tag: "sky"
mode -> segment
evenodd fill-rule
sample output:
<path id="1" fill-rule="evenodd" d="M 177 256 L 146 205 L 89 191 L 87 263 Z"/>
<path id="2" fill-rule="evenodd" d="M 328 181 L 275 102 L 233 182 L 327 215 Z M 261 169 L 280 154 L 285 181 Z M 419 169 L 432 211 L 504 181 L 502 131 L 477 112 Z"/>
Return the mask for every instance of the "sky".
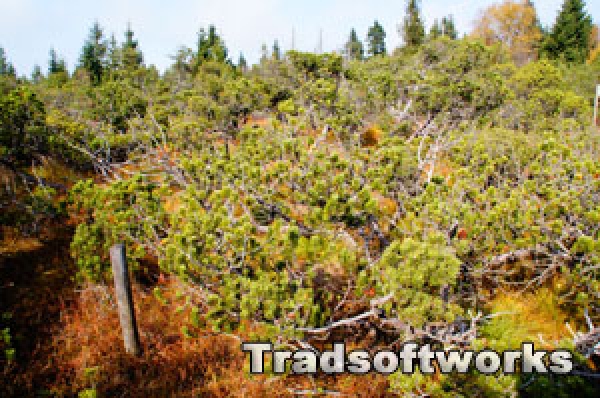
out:
<path id="1" fill-rule="evenodd" d="M 355 28 L 360 38 L 364 40 L 368 29 L 376 19 L 383 25 L 387 34 L 386 43 L 389 50 L 402 44 L 396 28 L 404 16 L 405 0 L 211 0 L 94 0 L 0 0 L 0 46 L 4 48 L 8 58 L 15 66 L 19 75 L 30 74 L 36 63 L 46 70 L 50 48 L 55 48 L 58 54 L 65 58 L 70 69 L 76 65 L 83 43 L 96 19 L 108 35 L 114 33 L 120 42 L 123 38 L 123 32 L 130 23 L 142 50 L 147 64 L 154 64 L 162 71 L 172 63 L 171 56 L 182 46 L 194 47 L 199 28 L 214 24 L 224 39 L 233 60 L 237 61 L 240 51 L 252 63 L 259 59 L 263 42 L 270 46 L 277 39 L 282 49 L 287 51 L 292 45 L 292 31 L 295 32 L 295 49 L 305 51 L 316 51 L 322 31 L 323 51 L 340 50 L 347 39 L 351 28 Z M 486 6 L 499 1 L 489 0 L 423 0 L 421 4 L 422 14 L 428 28 L 434 20 L 450 14 L 454 16 L 456 26 L 461 34 L 470 32 L 477 17 Z M 563 0 L 534 0 L 542 25 L 551 25 L 555 19 Z M 600 18 L 600 0 L 587 0 L 587 10 L 597 24 Z"/>

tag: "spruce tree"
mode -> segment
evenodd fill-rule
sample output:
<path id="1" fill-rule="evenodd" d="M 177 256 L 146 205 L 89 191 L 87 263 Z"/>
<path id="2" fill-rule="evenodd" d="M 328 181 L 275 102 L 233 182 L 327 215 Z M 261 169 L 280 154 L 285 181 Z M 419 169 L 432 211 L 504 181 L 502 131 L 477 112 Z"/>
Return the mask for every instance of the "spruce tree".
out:
<path id="1" fill-rule="evenodd" d="M 99 84 L 102 80 L 103 75 L 105 71 L 106 65 L 107 44 L 104 38 L 103 31 L 98 22 L 96 21 L 93 26 L 85 43 L 80 57 L 79 66 L 87 71 L 89 74 L 92 84 Z"/>
<path id="2" fill-rule="evenodd" d="M 242 52 L 240 54 L 238 62 L 238 67 L 241 71 L 245 72 L 247 69 L 247 62 Z"/>
<path id="3" fill-rule="evenodd" d="M 442 34 L 447 37 L 455 41 L 458 37 L 458 33 L 455 27 L 454 20 L 452 15 L 448 15 L 450 16 L 444 17 L 442 19 Z"/>
<path id="4" fill-rule="evenodd" d="M 14 66 L 8 61 L 6 57 L 5 51 L 1 46 L 0 49 L 0 76 L 11 76 L 15 77 L 16 76 L 16 72 Z"/>
<path id="5" fill-rule="evenodd" d="M 268 59 L 268 48 L 267 44 L 263 43 L 261 47 L 261 55 L 260 62 L 263 63 L 267 61 Z"/>
<path id="6" fill-rule="evenodd" d="M 386 53 L 385 39 L 386 35 L 382 25 L 375 19 L 374 25 L 369 28 L 367 36 L 368 50 L 369 55 L 373 56 L 380 55 L 385 55 Z"/>
<path id="7" fill-rule="evenodd" d="M 589 14 L 585 10 L 585 4 L 583 0 L 565 0 L 555 23 L 550 32 L 547 36 L 543 45 L 542 53 L 550 58 L 556 59 L 561 58 L 568 62 L 582 63 L 586 60 L 589 50 L 590 33 L 592 29 L 592 20 Z"/>
<path id="8" fill-rule="evenodd" d="M 37 64 L 35 64 L 33 69 L 31 77 L 32 82 L 37 83 L 43 78 L 43 73 L 42 75 L 41 67 Z"/>
<path id="9" fill-rule="evenodd" d="M 358 38 L 357 34 L 354 28 L 352 28 L 350 34 L 348 41 L 345 46 L 345 52 L 348 59 L 355 60 L 362 60 L 364 56 L 364 50 L 362 42 Z"/>
<path id="10" fill-rule="evenodd" d="M 281 52 L 278 41 L 276 40 L 275 40 L 273 45 L 272 52 L 272 58 L 276 60 L 280 60 L 281 58 Z"/>
<path id="11" fill-rule="evenodd" d="M 400 30 L 400 34 L 404 41 L 405 46 L 410 47 L 415 47 L 420 45 L 423 43 L 425 36 L 425 28 L 420 13 L 419 4 L 418 0 L 408 0 L 405 16 Z"/>
<path id="12" fill-rule="evenodd" d="M 106 69 L 112 72 L 116 71 L 120 68 L 121 64 L 121 59 L 122 57 L 121 50 L 118 45 L 114 34 L 112 34 L 108 42 L 107 49 L 107 58 Z"/>
<path id="13" fill-rule="evenodd" d="M 122 61 L 125 68 L 131 69 L 139 67 L 143 64 L 143 56 L 142 52 L 138 49 L 138 41 L 134 37 L 134 33 L 129 23 L 125 32 L 125 40 L 122 44 Z"/>
<path id="14" fill-rule="evenodd" d="M 429 36 L 430 39 L 435 39 L 441 36 L 443 32 L 439 22 L 437 19 L 435 19 L 430 29 Z"/>
<path id="15" fill-rule="evenodd" d="M 207 32 L 203 28 L 198 32 L 197 50 L 195 57 L 195 69 L 197 70 L 200 65 L 206 61 L 227 62 L 228 51 L 222 38 L 218 34 L 215 25 L 210 25 Z"/>
<path id="16" fill-rule="evenodd" d="M 66 64 L 64 60 L 58 56 L 54 48 L 52 48 L 49 53 L 48 72 L 49 75 L 57 73 L 62 73 L 66 72 Z"/>

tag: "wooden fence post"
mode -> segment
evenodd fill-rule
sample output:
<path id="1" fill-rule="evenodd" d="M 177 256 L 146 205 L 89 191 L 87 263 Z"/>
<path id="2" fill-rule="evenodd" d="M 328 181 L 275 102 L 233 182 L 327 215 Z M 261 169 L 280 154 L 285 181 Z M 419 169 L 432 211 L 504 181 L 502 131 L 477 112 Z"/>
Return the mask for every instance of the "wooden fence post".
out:
<path id="1" fill-rule="evenodd" d="M 121 328 L 126 352 L 137 356 L 141 355 L 141 348 L 136 321 L 131 287 L 126 259 L 125 244 L 115 244 L 110 249 L 110 257 L 114 279 L 115 289 Z"/>

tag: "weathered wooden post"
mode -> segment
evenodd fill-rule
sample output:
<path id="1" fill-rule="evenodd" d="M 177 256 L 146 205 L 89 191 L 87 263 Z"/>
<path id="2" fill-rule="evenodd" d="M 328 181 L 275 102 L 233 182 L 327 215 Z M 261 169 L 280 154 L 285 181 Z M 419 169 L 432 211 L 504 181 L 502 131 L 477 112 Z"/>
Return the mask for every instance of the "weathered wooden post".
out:
<path id="1" fill-rule="evenodd" d="M 125 244 L 115 244 L 110 249 L 110 257 L 114 279 L 115 289 L 121 326 L 125 348 L 127 352 L 136 356 L 141 355 L 141 348 L 136 321 L 131 287 L 126 259 Z"/>

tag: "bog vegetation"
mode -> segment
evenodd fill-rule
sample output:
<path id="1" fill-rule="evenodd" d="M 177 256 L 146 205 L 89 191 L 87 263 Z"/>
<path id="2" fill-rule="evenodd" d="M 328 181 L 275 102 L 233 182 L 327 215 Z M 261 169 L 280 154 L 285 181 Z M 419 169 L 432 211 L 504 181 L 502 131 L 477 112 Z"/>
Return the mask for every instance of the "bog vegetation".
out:
<path id="1" fill-rule="evenodd" d="M 121 44 L 95 24 L 73 73 L 53 49 L 47 74 L 37 69 L 32 78 L 18 77 L 3 51 L 0 55 L 0 160 L 4 270 L 37 260 L 18 261 L 20 241 L 37 238 L 43 243 L 54 230 L 68 235 L 68 255 L 58 261 L 61 278 L 35 279 L 38 302 L 41 284 L 69 284 L 73 298 L 59 309 L 60 324 L 31 356 L 18 350 L 30 336 L 14 330 L 27 315 L 3 306 L 2 387 L 8 395 L 31 394 L 97 396 L 194 396 L 330 394 L 373 396 L 538 396 L 597 395 L 600 350 L 587 340 L 590 326 L 600 325 L 600 134 L 592 125 L 592 101 L 600 73 L 596 31 L 580 0 L 567 0 L 553 28 L 542 29 L 530 2 L 506 2 L 484 11 L 472 35 L 459 39 L 450 15 L 426 33 L 417 1 L 410 1 L 400 30 L 406 46 L 386 51 L 383 28 L 377 21 L 369 31 L 365 48 L 353 29 L 343 54 L 281 51 L 278 44 L 255 65 L 232 61 L 224 41 L 213 26 L 199 32 L 196 49 L 181 48 L 164 74 L 147 64 L 130 28 Z M 249 376 L 238 339 L 272 340 L 280 347 L 325 347 L 334 339 L 375 350 L 415 339 L 442 347 L 513 349 L 528 340 L 545 349 L 568 348 L 576 355 L 576 375 L 559 378 L 537 375 L 405 375 L 350 377 Z M 112 292 L 108 247 L 124 241 L 136 281 L 135 297 L 145 355 L 129 359 L 121 350 Z M 12 294 L 8 279 L 1 296 Z"/>

